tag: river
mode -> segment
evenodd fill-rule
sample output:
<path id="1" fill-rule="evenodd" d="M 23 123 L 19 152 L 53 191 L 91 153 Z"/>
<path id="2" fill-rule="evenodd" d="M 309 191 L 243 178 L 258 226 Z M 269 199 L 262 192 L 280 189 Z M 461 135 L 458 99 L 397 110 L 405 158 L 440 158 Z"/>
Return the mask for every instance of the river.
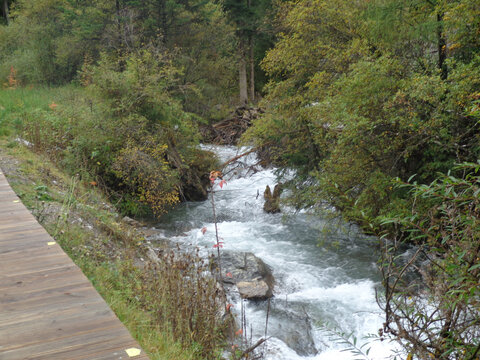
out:
<path id="1" fill-rule="evenodd" d="M 337 228 L 328 217 L 323 219 L 305 212 L 296 213 L 288 209 L 278 214 L 268 214 L 263 211 L 263 193 L 267 184 L 273 189 L 276 179 L 273 169 L 261 169 L 255 173 L 247 171 L 249 165 L 256 163 L 256 156 L 252 154 L 240 160 L 246 167 L 237 167 L 225 176 L 227 183 L 222 189 L 216 187 L 215 198 L 219 235 L 223 238 L 225 250 L 252 252 L 272 268 L 275 279 L 274 296 L 271 300 L 267 332 L 270 338 L 263 349 L 267 360 L 328 359 L 335 360 L 361 358 L 350 352 L 335 333 L 342 332 L 353 335 L 348 340 L 357 339 L 357 346 L 365 345 L 363 350 L 370 349 L 367 359 L 388 359 L 394 346 L 386 341 L 381 342 L 376 335 L 384 319 L 375 299 L 375 288 L 379 286 L 380 278 L 376 263 L 375 239 L 364 236 L 353 226 L 344 225 L 335 231 L 329 231 Z M 214 251 L 215 235 L 211 201 L 183 204 L 163 218 L 157 227 L 163 230 L 162 235 L 184 246 L 199 246 L 205 254 Z M 264 336 L 267 302 L 244 301 L 248 329 L 253 340 Z M 216 153 L 224 162 L 246 149 L 224 146 L 203 146 Z M 241 299 L 236 295 L 230 295 L 237 313 L 241 307 Z M 208 228 L 204 235 L 200 229 L 204 227 Z"/>

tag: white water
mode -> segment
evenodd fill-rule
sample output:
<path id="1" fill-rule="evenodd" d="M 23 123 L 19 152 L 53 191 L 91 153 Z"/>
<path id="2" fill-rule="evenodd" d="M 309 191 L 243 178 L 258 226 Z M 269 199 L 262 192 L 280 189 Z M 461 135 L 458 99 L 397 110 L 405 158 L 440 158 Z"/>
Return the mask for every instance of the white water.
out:
<path id="1" fill-rule="evenodd" d="M 266 359 L 273 360 L 318 359 L 350 359 L 357 358 L 350 352 L 345 350 L 345 346 L 332 338 L 332 334 L 321 329 L 320 324 L 328 324 L 356 337 L 358 346 L 368 343 L 363 350 L 370 348 L 368 359 L 389 359 L 394 346 L 387 342 L 364 338 L 370 334 L 377 334 L 383 323 L 382 313 L 375 300 L 375 289 L 380 283 L 373 240 L 360 235 L 353 227 L 343 226 L 343 231 L 328 234 L 321 230 L 329 228 L 329 222 L 303 212 L 299 214 L 267 214 L 263 212 L 263 193 L 267 184 L 273 189 L 276 180 L 272 170 L 262 170 L 254 174 L 249 174 L 238 168 L 225 176 L 227 183 L 222 189 L 216 186 L 215 198 L 219 235 L 223 238 L 225 250 L 253 252 L 271 267 L 276 280 L 268 327 L 268 335 L 273 337 L 266 344 Z M 211 201 L 183 204 L 162 221 L 158 226 L 164 229 L 166 236 L 187 246 L 199 246 L 206 252 L 214 252 L 215 237 Z M 264 335 L 267 302 L 245 302 L 248 329 L 252 328 L 253 342 Z M 302 356 L 279 338 L 292 337 L 307 337 L 309 326 L 318 353 Z M 232 158 L 242 149 L 215 146 L 211 148 L 223 161 Z M 251 155 L 240 160 L 248 165 L 256 163 L 255 156 Z M 231 300 L 239 312 L 241 305 L 239 297 L 234 295 Z M 202 226 L 207 228 L 206 234 L 202 234 Z"/>

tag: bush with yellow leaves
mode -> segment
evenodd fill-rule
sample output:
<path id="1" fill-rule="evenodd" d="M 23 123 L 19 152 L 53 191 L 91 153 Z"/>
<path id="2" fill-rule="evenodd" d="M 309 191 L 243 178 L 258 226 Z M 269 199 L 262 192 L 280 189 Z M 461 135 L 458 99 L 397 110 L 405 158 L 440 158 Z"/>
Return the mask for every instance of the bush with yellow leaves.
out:
<path id="1" fill-rule="evenodd" d="M 125 148 L 121 149 L 115 159 L 113 164 L 113 168 L 118 177 L 122 179 L 124 183 L 129 189 L 137 195 L 139 201 L 149 206 L 157 217 L 162 214 L 170 207 L 179 202 L 179 177 L 178 171 L 172 169 L 167 159 L 168 146 L 164 144 L 157 144 L 151 135 L 141 144 L 136 143 L 130 140 Z"/>

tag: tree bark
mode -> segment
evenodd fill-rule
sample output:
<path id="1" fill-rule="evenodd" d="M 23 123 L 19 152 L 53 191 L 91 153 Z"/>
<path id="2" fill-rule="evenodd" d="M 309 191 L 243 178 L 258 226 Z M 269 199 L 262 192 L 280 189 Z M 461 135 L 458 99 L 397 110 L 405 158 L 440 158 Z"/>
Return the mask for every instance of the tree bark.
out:
<path id="1" fill-rule="evenodd" d="M 117 21 L 117 26 L 118 36 L 121 36 L 121 9 L 120 0 L 116 0 L 115 2 L 115 6 Z"/>
<path id="2" fill-rule="evenodd" d="M 444 13 L 437 13 L 437 34 L 438 56 L 438 67 L 441 72 L 441 77 L 444 81 L 448 76 L 448 70 L 445 61 L 447 57 L 446 40 L 445 35 L 443 31 L 443 23 Z"/>
<path id="3" fill-rule="evenodd" d="M 240 103 L 242 106 L 248 104 L 247 81 L 246 58 L 245 50 L 243 45 L 240 45 L 240 49 L 239 70 L 239 77 Z"/>
<path id="4" fill-rule="evenodd" d="M 249 35 L 249 52 L 250 72 L 250 99 L 253 103 L 255 100 L 255 71 L 254 50 L 254 42 L 253 35 Z"/>
<path id="5" fill-rule="evenodd" d="M 167 15 L 166 0 L 157 0 L 157 2 L 158 20 L 162 31 L 162 41 L 165 45 L 167 41 L 168 32 Z"/>
<path id="6" fill-rule="evenodd" d="M 3 0 L 2 5 L 2 9 L 4 17 L 6 20 L 7 25 L 8 25 L 10 21 L 9 16 L 8 0 Z"/>

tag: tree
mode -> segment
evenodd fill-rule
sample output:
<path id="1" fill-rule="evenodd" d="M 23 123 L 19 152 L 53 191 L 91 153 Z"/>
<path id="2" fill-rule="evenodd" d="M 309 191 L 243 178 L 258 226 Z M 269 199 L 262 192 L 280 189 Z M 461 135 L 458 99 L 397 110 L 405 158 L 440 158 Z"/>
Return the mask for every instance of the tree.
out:
<path id="1" fill-rule="evenodd" d="M 356 43 L 357 49 L 350 50 L 351 43 L 358 40 L 358 29 L 359 9 L 345 1 L 330 3 L 320 0 L 304 2 L 290 1 L 276 3 L 278 41 L 273 49 L 268 51 L 262 63 L 263 68 L 272 80 L 267 86 L 267 95 L 263 105 L 267 107 L 267 113 L 257 125 L 258 133 L 254 127 L 250 133 L 259 143 L 269 143 L 280 144 L 270 148 L 277 162 L 285 166 L 295 166 L 304 176 L 321 161 L 324 144 L 317 141 L 321 131 L 316 124 L 311 112 L 311 104 L 317 103 L 327 95 L 326 90 L 332 81 L 347 70 L 351 58 L 358 56 L 356 52 L 363 51 L 361 43 Z"/>
<path id="2" fill-rule="evenodd" d="M 263 105 L 267 111 L 248 131 L 244 140 L 265 148 L 270 157 L 281 170 L 296 169 L 296 177 L 283 179 L 291 190 L 289 200 L 298 207 L 311 207 L 323 210 L 326 203 L 338 211 L 346 220 L 358 223 L 369 234 L 383 233 L 386 239 L 394 239 L 418 246 L 420 256 L 401 264 L 396 247 L 386 249 L 385 303 L 386 329 L 413 355 L 420 358 L 453 359 L 476 359 L 480 351 L 478 313 L 478 198 L 478 167 L 457 169 L 455 163 L 474 162 L 480 157 L 479 119 L 480 79 L 480 49 L 477 45 L 480 28 L 478 1 L 388 0 L 361 2 L 315 0 L 278 2 L 277 21 L 278 40 L 261 63 L 271 79 Z M 394 178 L 403 183 L 414 174 L 418 183 L 411 192 L 393 185 Z M 418 281 L 410 275 L 418 268 L 422 278 Z M 451 176 L 438 176 L 449 171 Z"/>
<path id="3" fill-rule="evenodd" d="M 387 1 L 375 1 L 370 4 L 368 14 L 373 23 L 372 32 L 375 41 L 380 41 L 383 47 L 397 51 L 399 56 L 407 57 L 414 61 L 432 60 L 439 70 L 443 79 L 447 78 L 447 41 L 445 29 L 445 17 L 451 3 L 445 0 L 410 0 L 406 1 L 391 0 Z M 435 55 L 436 59 L 432 58 L 431 54 Z"/>
<path id="4" fill-rule="evenodd" d="M 97 63 L 101 49 L 115 58 L 121 69 L 126 67 L 125 59 L 143 48 L 145 44 L 160 43 L 173 54 L 172 60 L 182 72 L 182 84 L 176 87 L 174 96 L 182 101 L 187 110 L 206 117 L 222 116 L 233 95 L 232 82 L 235 72 L 235 48 L 234 29 L 228 22 L 222 6 L 211 0 L 118 0 L 111 2 L 92 0 L 83 1 L 61 0 L 42 0 L 36 1 L 16 0 L 14 19 L 9 27 L 0 27 L 0 78 L 7 78 L 11 65 L 16 69 L 21 83 L 63 84 L 74 79 L 79 71 L 86 62 Z"/>
<path id="5" fill-rule="evenodd" d="M 8 0 L 2 0 L 2 9 L 1 7 L 2 12 L 2 16 L 3 16 L 7 25 L 8 25 L 10 21 L 9 16 L 9 7 Z"/>
<path id="6" fill-rule="evenodd" d="M 392 202 L 390 180 L 398 175 L 404 180 L 416 172 L 422 181 L 430 181 L 437 171 L 445 172 L 457 161 L 472 161 L 479 154 L 478 139 L 473 135 L 478 127 L 476 120 L 467 114 L 479 82 L 472 79 L 477 63 L 473 58 L 475 40 L 465 32 L 459 40 L 460 18 L 474 9 L 451 3 L 420 1 L 401 2 L 394 0 L 363 3 L 339 2 L 334 3 L 318 0 L 305 2 L 289 1 L 278 4 L 277 29 L 280 37 L 274 48 L 268 51 L 262 65 L 271 79 L 265 101 L 266 113 L 247 134 L 247 139 L 255 141 L 258 146 L 269 144 L 270 154 L 279 166 L 296 168 L 298 176 L 292 187 L 298 205 L 310 205 L 326 201 L 343 211 L 344 216 L 368 226 L 381 212 L 388 212 Z M 449 37 L 468 44 L 470 65 L 463 64 L 468 52 L 458 46 L 439 54 L 437 45 Z M 440 25 L 442 29 L 440 39 L 437 34 Z M 472 21 L 469 26 L 478 26 L 478 22 Z M 444 14 L 440 22 L 437 14 Z"/>
<path id="7" fill-rule="evenodd" d="M 256 39 L 262 34 L 261 26 L 271 6 L 271 0 L 224 0 L 223 5 L 230 18 L 236 26 L 236 33 L 238 41 L 238 60 L 239 88 L 240 92 L 239 100 L 240 104 L 245 104 L 249 101 L 255 101 L 255 94 L 256 90 L 255 83 L 255 45 Z M 266 49 L 258 49 L 263 53 Z"/>

